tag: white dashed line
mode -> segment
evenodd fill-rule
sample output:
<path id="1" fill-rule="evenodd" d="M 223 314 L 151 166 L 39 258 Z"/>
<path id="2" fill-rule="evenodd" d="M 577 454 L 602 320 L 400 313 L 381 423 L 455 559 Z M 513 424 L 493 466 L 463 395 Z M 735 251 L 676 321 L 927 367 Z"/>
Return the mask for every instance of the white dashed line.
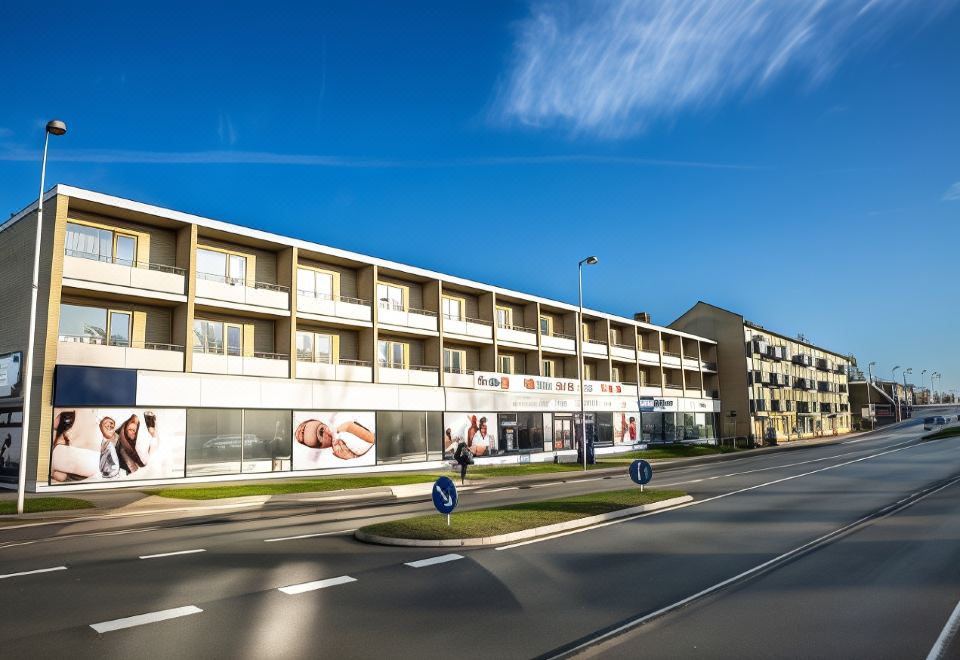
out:
<path id="1" fill-rule="evenodd" d="M 347 583 L 356 582 L 355 578 L 348 576 L 342 576 L 333 578 L 294 585 L 279 588 L 278 590 L 289 595 L 294 595 Z"/>
<path id="2" fill-rule="evenodd" d="M 510 487 L 504 487 L 484 490 L 478 491 L 478 494 L 486 494 L 506 491 L 513 490 L 517 490 L 520 488 L 517 486 L 512 486 Z"/>
<path id="3" fill-rule="evenodd" d="M 154 612 L 90 625 L 97 632 L 102 634 L 108 632 L 167 620 L 199 613 L 204 611 L 193 605 Z"/>
<path id="4" fill-rule="evenodd" d="M 59 566 L 48 568 L 14 573 L 2 575 L 0 575 L 0 579 L 4 579 L 9 578 L 56 571 L 67 570 L 67 566 Z"/>
<path id="5" fill-rule="evenodd" d="M 422 560 L 407 563 L 404 565 L 416 568 L 420 568 L 432 565 L 463 559 L 463 556 L 458 554 L 447 554 Z"/>
<path id="6" fill-rule="evenodd" d="M 354 529 L 343 530 L 319 533 L 315 533 L 277 538 L 265 539 L 264 542 L 277 542 L 290 540 L 294 540 L 318 537 L 347 534 L 356 531 L 355 527 Z"/>
<path id="7" fill-rule="evenodd" d="M 205 549 L 192 549 L 190 550 L 176 551 L 172 552 L 155 554 L 150 555 L 140 556 L 139 559 L 150 559 L 192 554 L 205 552 Z"/>

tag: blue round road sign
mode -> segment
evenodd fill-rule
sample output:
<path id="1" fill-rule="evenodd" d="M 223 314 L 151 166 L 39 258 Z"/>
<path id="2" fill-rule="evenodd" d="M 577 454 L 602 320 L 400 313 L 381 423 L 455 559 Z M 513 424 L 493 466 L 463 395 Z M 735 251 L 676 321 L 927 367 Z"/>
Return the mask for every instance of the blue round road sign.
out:
<path id="1" fill-rule="evenodd" d="M 640 485 L 644 485 L 651 481 L 652 477 L 652 468 L 650 464 L 643 460 L 635 460 L 630 466 L 629 471 L 631 479 L 636 483 Z"/>
<path id="2" fill-rule="evenodd" d="M 454 482 L 449 478 L 444 476 L 437 479 L 432 490 L 432 497 L 435 508 L 442 514 L 449 514 L 455 509 L 458 499 L 456 488 Z"/>

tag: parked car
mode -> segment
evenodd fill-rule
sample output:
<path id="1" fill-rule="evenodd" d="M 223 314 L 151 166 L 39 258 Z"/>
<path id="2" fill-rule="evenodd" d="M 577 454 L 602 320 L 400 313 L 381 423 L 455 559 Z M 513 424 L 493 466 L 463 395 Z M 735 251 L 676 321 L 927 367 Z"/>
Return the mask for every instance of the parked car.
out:
<path id="1" fill-rule="evenodd" d="M 937 429 L 943 426 L 941 421 L 938 426 L 938 419 L 942 420 L 942 417 L 928 417 L 924 419 L 924 424 L 923 428 L 928 431 Z"/>

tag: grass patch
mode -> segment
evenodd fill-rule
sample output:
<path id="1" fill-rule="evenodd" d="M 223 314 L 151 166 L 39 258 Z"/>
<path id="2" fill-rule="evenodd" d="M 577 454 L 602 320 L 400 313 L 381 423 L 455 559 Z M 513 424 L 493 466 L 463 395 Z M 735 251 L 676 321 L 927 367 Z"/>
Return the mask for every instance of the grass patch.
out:
<path id="1" fill-rule="evenodd" d="M 237 497 L 275 495 L 311 492 L 325 492 L 350 489 L 404 485 L 436 481 L 439 475 L 433 474 L 408 474 L 404 475 L 325 478 L 297 481 L 291 481 L 257 484 L 237 484 L 233 485 L 186 487 L 173 487 L 142 490 L 146 494 L 169 498 L 196 500 L 207 500 Z"/>
<path id="2" fill-rule="evenodd" d="M 685 495 L 682 491 L 662 490 L 646 490 L 641 492 L 639 488 L 596 493 L 545 501 L 524 503 L 501 507 L 452 514 L 450 527 L 446 523 L 446 517 L 438 514 L 405 519 L 372 525 L 363 528 L 364 532 L 381 536 L 425 540 L 476 538 L 510 533 L 542 526 L 569 521 L 651 503 Z"/>
<path id="3" fill-rule="evenodd" d="M 928 435 L 924 436 L 923 439 L 928 440 L 938 439 L 950 437 L 960 436 L 960 426 L 950 426 Z"/>
<path id="4" fill-rule="evenodd" d="M 31 513 L 94 508 L 94 505 L 90 502 L 82 499 L 58 497 L 39 497 L 25 499 L 24 506 L 25 513 Z M 5 515 L 16 514 L 17 504 L 15 500 L 9 500 L 0 502 L 0 515 Z"/>
<path id="5" fill-rule="evenodd" d="M 475 477 L 480 478 L 506 476 L 518 476 L 534 474 L 583 471 L 583 463 L 525 463 L 518 464 L 483 466 L 471 466 L 468 471 L 467 476 L 470 480 Z M 610 466 L 604 466 L 599 464 L 588 465 L 588 469 L 598 469 Z"/>
<path id="6" fill-rule="evenodd" d="M 739 450 L 728 446 L 681 444 L 671 444 L 610 456 L 597 456 L 598 463 L 606 463 L 611 464 L 628 463 L 638 459 L 662 459 L 695 457 L 735 452 Z"/>

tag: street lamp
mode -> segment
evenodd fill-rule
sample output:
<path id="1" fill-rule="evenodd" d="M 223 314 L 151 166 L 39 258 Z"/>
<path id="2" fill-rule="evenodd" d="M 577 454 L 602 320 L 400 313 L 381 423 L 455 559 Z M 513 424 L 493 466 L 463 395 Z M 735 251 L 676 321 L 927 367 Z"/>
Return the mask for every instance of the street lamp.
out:
<path id="1" fill-rule="evenodd" d="M 909 412 L 909 406 L 907 394 L 908 393 L 907 386 L 907 374 L 912 374 L 913 371 L 912 368 L 908 368 L 902 372 L 904 391 L 903 389 L 904 397 L 904 401 L 908 407 Z"/>
<path id="2" fill-rule="evenodd" d="M 868 369 L 869 379 L 867 385 L 867 391 L 868 409 L 870 413 L 871 430 L 875 430 L 875 416 L 872 408 L 871 397 L 871 390 L 873 385 L 872 366 L 876 365 L 876 361 L 873 361 L 868 364 Z"/>
<path id="3" fill-rule="evenodd" d="M 896 408 L 895 421 L 901 421 L 900 416 L 900 403 L 898 394 L 896 386 L 897 384 L 895 376 L 895 372 L 901 368 L 899 365 L 893 368 L 891 372 L 892 374 L 892 381 L 891 392 L 894 396 Z"/>
<path id="4" fill-rule="evenodd" d="M 17 515 L 23 515 L 24 506 L 27 454 L 27 447 L 29 439 L 31 402 L 32 394 L 36 312 L 39 283 L 39 269 L 43 215 L 43 202 L 47 154 L 50 135 L 61 136 L 67 132 L 65 123 L 59 120 L 51 120 L 46 124 L 41 169 L 33 263 L 31 298 L 26 361 L 24 373 L 24 387 L 17 503 Z"/>
<path id="5" fill-rule="evenodd" d="M 921 391 L 923 391 L 924 387 L 924 376 L 927 372 L 928 371 L 924 368 L 921 372 Z M 929 403 L 929 400 L 926 402 Z"/>
<path id="6" fill-rule="evenodd" d="M 935 379 L 940 375 L 939 372 L 933 372 L 931 375 L 931 403 L 935 402 L 936 398 L 936 392 L 934 382 Z"/>
<path id="7" fill-rule="evenodd" d="M 596 256 L 590 256 L 578 262 L 579 301 L 579 314 L 577 328 L 578 372 L 580 399 L 580 421 L 581 443 L 583 454 L 583 465 L 585 472 L 587 469 L 587 442 L 585 425 L 584 382 L 583 374 L 584 368 L 582 327 L 583 325 L 583 300 L 582 269 L 584 264 L 591 265 L 597 264 L 599 260 Z"/>

